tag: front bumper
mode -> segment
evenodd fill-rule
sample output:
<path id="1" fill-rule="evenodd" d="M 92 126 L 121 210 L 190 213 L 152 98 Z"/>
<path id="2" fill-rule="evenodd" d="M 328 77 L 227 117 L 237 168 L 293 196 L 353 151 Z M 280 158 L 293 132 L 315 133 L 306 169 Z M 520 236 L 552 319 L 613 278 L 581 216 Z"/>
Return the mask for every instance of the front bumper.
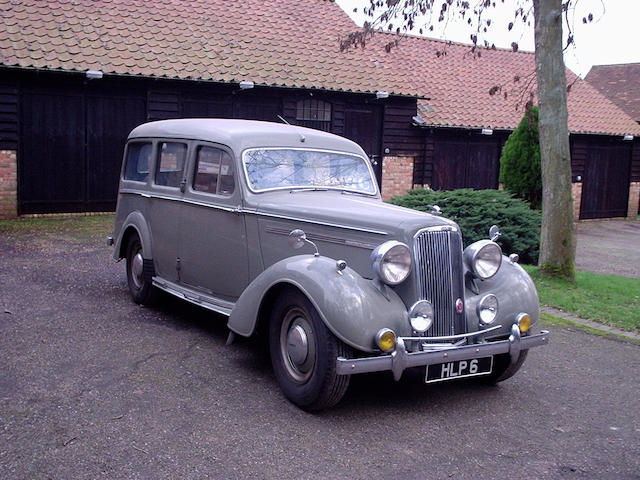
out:
<path id="1" fill-rule="evenodd" d="M 511 364 L 517 362 L 521 351 L 549 343 L 549 332 L 544 330 L 538 334 L 525 336 L 521 335 L 518 325 L 514 324 L 511 328 L 511 334 L 508 339 L 460 346 L 449 346 L 418 352 L 407 352 L 404 341 L 402 337 L 396 338 L 396 348 L 390 355 L 375 357 L 353 359 L 337 358 L 337 374 L 346 375 L 391 370 L 396 381 L 400 379 L 404 370 L 408 368 L 464 360 L 509 353 Z"/>

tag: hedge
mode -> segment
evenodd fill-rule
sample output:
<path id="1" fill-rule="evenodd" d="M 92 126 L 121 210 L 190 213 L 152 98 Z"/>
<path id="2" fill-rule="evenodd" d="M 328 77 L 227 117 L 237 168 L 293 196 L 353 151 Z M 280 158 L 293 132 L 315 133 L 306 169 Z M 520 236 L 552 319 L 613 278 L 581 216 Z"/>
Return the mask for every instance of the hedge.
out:
<path id="1" fill-rule="evenodd" d="M 498 241 L 506 255 L 518 253 L 522 263 L 537 264 L 538 257 L 541 215 L 539 211 L 531 209 L 526 201 L 516 198 L 508 192 L 497 190 L 480 190 L 462 189 L 450 191 L 421 190 L 410 190 L 406 195 L 393 197 L 389 203 L 427 212 L 431 212 L 430 205 L 438 205 L 442 210 L 442 216 L 457 222 L 461 229 L 465 247 L 478 240 L 488 238 L 488 231 L 491 225 L 495 224 L 499 226 L 502 234 Z"/>

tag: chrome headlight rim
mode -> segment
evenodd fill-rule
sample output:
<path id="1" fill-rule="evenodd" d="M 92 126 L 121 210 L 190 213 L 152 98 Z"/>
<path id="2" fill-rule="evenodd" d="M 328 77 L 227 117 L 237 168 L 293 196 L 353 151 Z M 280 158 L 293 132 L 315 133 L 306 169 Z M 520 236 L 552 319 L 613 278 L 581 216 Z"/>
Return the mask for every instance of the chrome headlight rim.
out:
<path id="1" fill-rule="evenodd" d="M 497 243 L 490 240 L 480 240 L 468 246 L 464 252 L 464 257 L 468 267 L 475 277 L 485 280 L 492 278 L 500 269 L 502 261 L 502 252 L 501 248 Z M 494 250 L 495 259 L 492 270 L 487 273 L 482 270 L 484 269 L 479 268 L 479 260 L 486 260 L 486 256 L 481 258 L 482 254 L 486 255 L 489 250 Z"/>
<path id="2" fill-rule="evenodd" d="M 406 280 L 409 276 L 411 272 L 413 262 L 410 248 L 405 244 L 399 241 L 391 240 L 381 244 L 372 251 L 371 258 L 372 268 L 377 277 L 386 284 L 392 286 L 398 285 Z M 398 249 L 404 250 L 407 259 L 405 271 L 403 272 L 401 277 L 396 278 L 392 278 L 385 274 L 384 265 L 385 267 L 385 262 L 394 251 L 398 252 Z"/>
<path id="3" fill-rule="evenodd" d="M 429 330 L 433 324 L 434 318 L 434 312 L 433 305 L 427 300 L 419 300 L 412 305 L 408 312 L 409 323 L 414 331 L 421 334 Z"/>
<path id="4" fill-rule="evenodd" d="M 491 324 L 496 320 L 499 308 L 499 303 L 497 298 L 494 294 L 490 294 L 484 295 L 478 302 L 476 307 L 476 311 L 480 324 L 485 326 Z"/>

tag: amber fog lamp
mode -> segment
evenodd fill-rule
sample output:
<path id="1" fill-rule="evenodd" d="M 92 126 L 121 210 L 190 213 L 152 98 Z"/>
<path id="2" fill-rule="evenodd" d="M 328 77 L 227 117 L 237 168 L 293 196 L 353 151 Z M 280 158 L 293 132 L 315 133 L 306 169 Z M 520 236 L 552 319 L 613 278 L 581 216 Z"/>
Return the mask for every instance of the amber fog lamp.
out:
<path id="1" fill-rule="evenodd" d="M 390 352 L 395 348 L 395 344 L 396 338 L 395 333 L 391 330 L 387 328 L 383 328 L 377 332 L 376 337 L 376 342 L 378 346 L 382 351 L 386 352 Z"/>
<path id="2" fill-rule="evenodd" d="M 516 318 L 516 322 L 519 328 L 521 333 L 527 333 L 529 330 L 531 326 L 531 320 L 530 316 L 526 313 L 520 313 Z"/>

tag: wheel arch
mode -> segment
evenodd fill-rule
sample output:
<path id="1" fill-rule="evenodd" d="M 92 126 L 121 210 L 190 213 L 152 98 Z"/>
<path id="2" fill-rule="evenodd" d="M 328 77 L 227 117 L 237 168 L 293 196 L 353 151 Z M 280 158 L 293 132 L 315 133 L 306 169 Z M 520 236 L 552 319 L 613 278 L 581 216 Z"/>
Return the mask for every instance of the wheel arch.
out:
<path id="1" fill-rule="evenodd" d="M 132 235 L 136 234 L 139 238 L 142 245 L 144 259 L 152 259 L 152 254 L 151 233 L 146 221 L 140 211 L 134 211 L 128 215 L 123 224 L 118 237 L 114 251 L 114 259 L 118 260 L 126 257 L 126 251 L 128 243 Z"/>
<path id="2" fill-rule="evenodd" d="M 241 336 L 249 336 L 258 331 L 263 332 L 275 299 L 286 289 L 293 288 L 301 292 L 311 303 L 328 329 L 339 339 L 346 344 L 361 351 L 372 352 L 379 351 L 374 341 L 375 335 L 380 328 L 391 328 L 399 335 L 408 334 L 410 328 L 406 318 L 407 312 L 403 302 L 393 290 L 385 288 L 385 295 L 369 280 L 365 279 L 349 268 L 339 272 L 336 267 L 336 261 L 330 258 L 302 255 L 289 258 L 276 263 L 260 274 L 245 290 L 236 303 L 229 318 L 228 328 Z"/>

